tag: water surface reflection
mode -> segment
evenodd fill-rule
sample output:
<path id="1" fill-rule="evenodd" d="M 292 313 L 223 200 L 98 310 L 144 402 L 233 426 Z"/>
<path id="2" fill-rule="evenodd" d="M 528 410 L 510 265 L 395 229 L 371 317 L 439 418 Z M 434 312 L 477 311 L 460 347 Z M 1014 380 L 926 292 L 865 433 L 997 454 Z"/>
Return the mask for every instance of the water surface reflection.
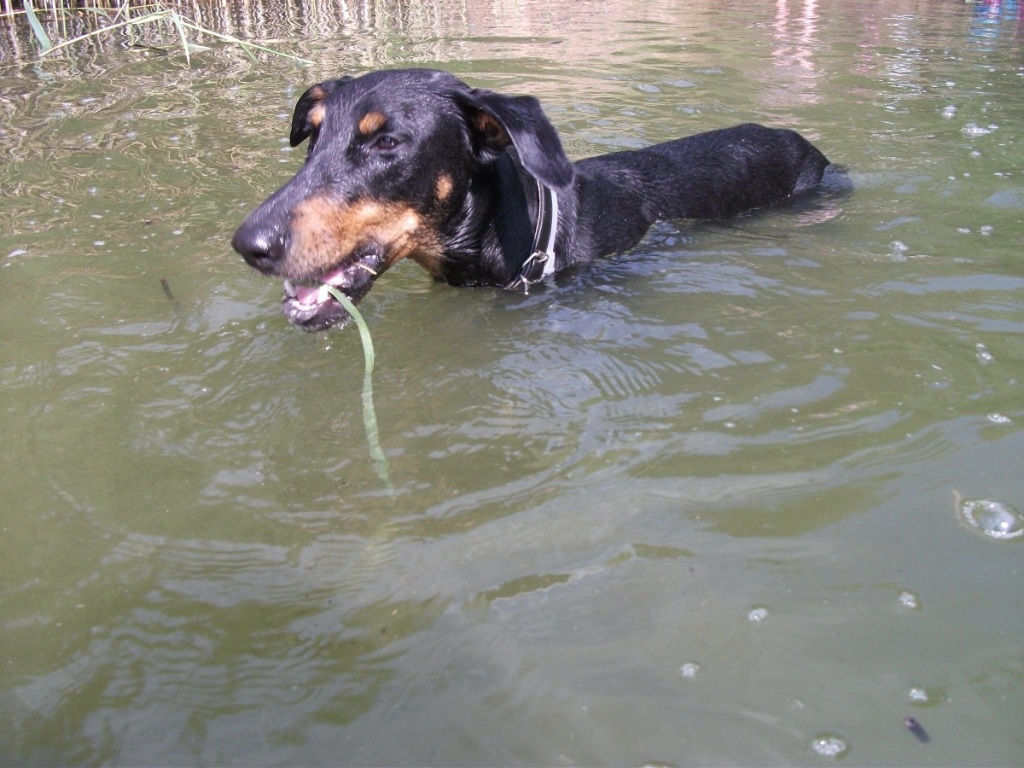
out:
<path id="1" fill-rule="evenodd" d="M 858 764 L 1020 764 L 1019 710 L 1024 690 L 1018 547 L 968 528 L 962 510 L 1021 510 L 1022 330 L 1020 131 L 1020 25 L 1013 4 L 794 2 L 716 6 L 620 3 L 203 5 L 201 21 L 241 36 L 286 40 L 313 68 L 217 48 L 192 60 L 94 39 L 75 56 L 34 64 L 25 28 L 10 32 L 0 76 L 5 214 L 0 221 L 4 499 L 0 577 L 6 664 L 0 674 L 1 752 L 11 763 L 488 764 L 822 764 L 839 743 Z M 294 100 L 311 81 L 343 71 L 409 64 L 446 67 L 476 85 L 538 94 L 575 157 L 753 119 L 802 129 L 848 167 L 857 189 L 726 223 L 661 225 L 632 253 L 575 272 L 531 296 L 435 286 L 411 263 L 390 272 L 364 304 L 379 353 L 373 393 L 394 488 L 380 483 L 362 431 L 362 354 L 352 329 L 314 338 L 291 331 L 278 313 L 279 287 L 257 277 L 227 250 L 238 220 L 302 162 L 284 136 Z M 928 732 L 923 745 L 902 724 L 910 715 Z"/>

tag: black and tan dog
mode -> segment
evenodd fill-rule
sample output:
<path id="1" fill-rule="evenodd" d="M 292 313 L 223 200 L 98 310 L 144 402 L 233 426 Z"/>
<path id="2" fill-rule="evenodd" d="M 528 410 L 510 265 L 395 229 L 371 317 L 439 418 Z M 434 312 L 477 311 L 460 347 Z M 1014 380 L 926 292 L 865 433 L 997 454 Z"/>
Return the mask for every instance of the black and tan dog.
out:
<path id="1" fill-rule="evenodd" d="M 493 285 L 523 290 L 559 270 L 635 245 L 654 221 L 669 219 L 718 219 L 779 202 L 818 186 L 829 160 L 797 132 L 748 124 L 712 131 L 634 151 L 625 151 L 569 162 L 554 129 L 535 98 L 474 89 L 446 72 L 414 69 L 378 72 L 323 82 L 306 90 L 295 107 L 290 136 L 292 146 L 310 140 L 306 162 L 294 177 L 253 212 L 235 233 L 232 245 L 256 270 L 286 279 L 282 311 L 291 322 L 314 332 L 348 319 L 348 315 L 323 285 L 332 285 L 357 303 L 383 272 L 404 257 L 416 261 L 436 279 L 455 285 Z"/>

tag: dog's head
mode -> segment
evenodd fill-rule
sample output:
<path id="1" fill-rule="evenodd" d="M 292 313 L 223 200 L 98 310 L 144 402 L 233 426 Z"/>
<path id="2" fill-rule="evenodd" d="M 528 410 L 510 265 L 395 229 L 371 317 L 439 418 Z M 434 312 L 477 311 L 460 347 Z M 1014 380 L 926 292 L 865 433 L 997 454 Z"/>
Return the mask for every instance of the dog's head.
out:
<path id="1" fill-rule="evenodd" d="M 511 97 L 470 87 L 448 73 L 429 70 L 397 70 L 327 81 L 310 87 L 296 103 L 289 139 L 293 147 L 308 139 L 306 162 L 292 179 L 249 215 L 234 235 L 232 245 L 256 270 L 285 279 L 284 315 L 293 323 L 313 332 L 347 320 L 349 316 L 324 286 L 331 285 L 358 303 L 379 275 L 402 258 L 413 259 L 439 280 L 444 276 L 443 263 L 474 176 L 512 148 L 526 171 L 548 186 L 560 188 L 572 183 L 573 171 L 554 129 L 533 97 Z"/>

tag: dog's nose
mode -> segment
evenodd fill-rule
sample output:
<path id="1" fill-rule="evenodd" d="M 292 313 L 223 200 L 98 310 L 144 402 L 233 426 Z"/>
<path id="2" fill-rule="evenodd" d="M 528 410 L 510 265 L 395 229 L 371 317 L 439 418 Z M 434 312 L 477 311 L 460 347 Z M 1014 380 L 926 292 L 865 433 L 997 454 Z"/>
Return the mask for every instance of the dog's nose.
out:
<path id="1" fill-rule="evenodd" d="M 284 241 L 284 235 L 279 228 L 263 224 L 251 217 L 238 228 L 232 239 L 232 246 L 244 259 L 248 264 L 264 273 L 273 273 L 278 262 L 284 257 L 285 246 Z"/>

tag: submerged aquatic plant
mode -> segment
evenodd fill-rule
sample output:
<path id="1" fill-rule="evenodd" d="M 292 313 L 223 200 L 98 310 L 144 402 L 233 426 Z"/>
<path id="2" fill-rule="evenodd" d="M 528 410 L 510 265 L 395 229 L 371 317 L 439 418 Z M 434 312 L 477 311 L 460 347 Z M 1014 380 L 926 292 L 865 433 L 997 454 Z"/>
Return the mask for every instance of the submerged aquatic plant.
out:
<path id="1" fill-rule="evenodd" d="M 118 30 L 145 25 L 167 25 L 180 44 L 187 64 L 191 66 L 191 54 L 210 49 L 189 40 L 189 33 L 198 33 L 240 47 L 243 52 L 253 60 L 257 51 L 285 57 L 301 65 L 311 64 L 309 60 L 203 27 L 184 16 L 181 12 L 158 1 L 134 6 L 135 16 L 129 1 L 115 6 L 113 14 L 98 5 L 90 8 L 71 7 L 51 0 L 47 7 L 48 12 L 54 15 L 66 12 L 80 12 L 87 11 L 103 17 L 101 25 L 95 30 L 55 43 L 47 33 L 31 0 L 23 0 L 23 9 L 30 28 L 40 48 L 40 55 L 44 56 L 76 44 L 92 37 L 108 35 Z"/>

